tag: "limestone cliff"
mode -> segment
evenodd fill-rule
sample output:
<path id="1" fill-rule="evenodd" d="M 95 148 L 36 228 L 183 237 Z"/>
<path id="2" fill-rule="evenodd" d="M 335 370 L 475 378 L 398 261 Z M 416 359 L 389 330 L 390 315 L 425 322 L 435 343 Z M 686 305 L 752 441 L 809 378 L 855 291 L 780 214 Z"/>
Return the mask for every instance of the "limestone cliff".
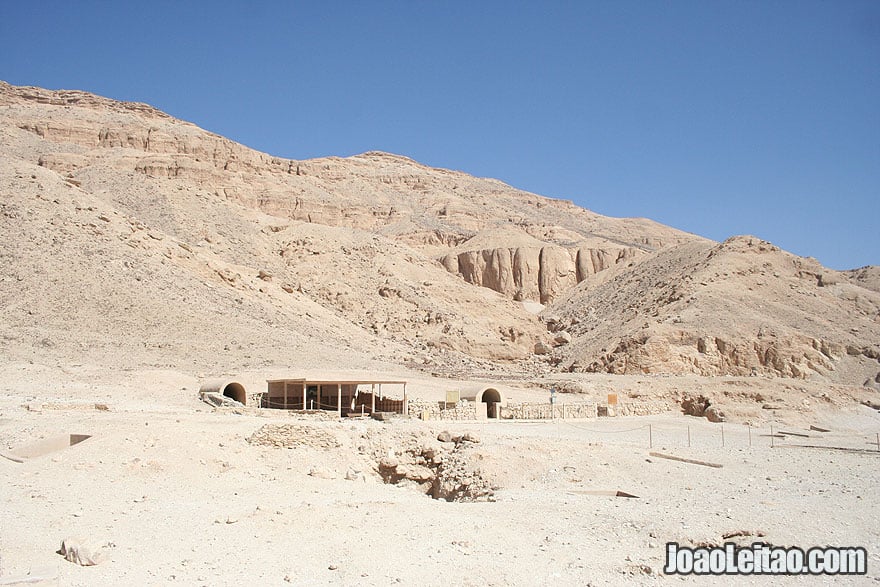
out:
<path id="1" fill-rule="evenodd" d="M 459 275 L 467 282 L 492 289 L 516 300 L 529 300 L 546 304 L 588 277 L 615 265 L 638 257 L 646 252 L 645 248 L 617 246 L 607 242 L 587 242 L 560 244 L 539 240 L 520 230 L 510 227 L 496 227 L 482 232 L 454 248 L 439 259 L 446 270 Z"/>

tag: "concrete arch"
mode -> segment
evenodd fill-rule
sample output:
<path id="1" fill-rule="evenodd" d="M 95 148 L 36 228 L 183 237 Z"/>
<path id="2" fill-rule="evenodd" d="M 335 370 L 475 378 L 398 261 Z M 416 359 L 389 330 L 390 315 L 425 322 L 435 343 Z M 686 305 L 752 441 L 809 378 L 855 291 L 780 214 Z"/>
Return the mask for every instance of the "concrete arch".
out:
<path id="1" fill-rule="evenodd" d="M 498 389 L 491 387 L 484 389 L 478 393 L 475 399 L 476 402 L 486 404 L 486 417 L 492 419 L 496 419 L 500 417 L 500 406 L 504 401 L 503 395 Z"/>
<path id="2" fill-rule="evenodd" d="M 482 390 L 478 393 L 475 399 L 476 402 L 484 402 L 488 403 L 493 402 L 500 403 L 504 403 L 504 397 L 500 390 L 490 387 Z"/>
<path id="3" fill-rule="evenodd" d="M 227 380 L 217 380 L 204 383 L 200 388 L 199 393 L 217 393 L 230 398 L 246 406 L 247 398 L 246 390 L 244 386 L 238 382 Z"/>

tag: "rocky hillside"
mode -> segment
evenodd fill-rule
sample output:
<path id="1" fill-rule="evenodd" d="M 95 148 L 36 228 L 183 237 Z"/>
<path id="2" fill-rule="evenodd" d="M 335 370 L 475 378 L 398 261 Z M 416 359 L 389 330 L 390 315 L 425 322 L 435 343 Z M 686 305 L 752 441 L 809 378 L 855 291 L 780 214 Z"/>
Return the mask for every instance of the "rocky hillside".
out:
<path id="1" fill-rule="evenodd" d="M 259 153 L 142 104 L 122 103 L 75 91 L 53 92 L 36 88 L 16 88 L 0 82 L 0 103 L 3 109 L 3 123 L 15 155 L 77 181 L 79 186 L 170 231 L 187 231 L 186 225 L 170 226 L 155 203 L 156 195 L 176 191 L 181 186 L 198 187 L 205 197 L 218 198 L 286 220 L 365 230 L 414 247 L 426 255 L 444 258 L 444 267 L 474 283 L 475 275 L 464 266 L 461 272 L 450 259 L 450 249 L 475 252 L 477 243 L 467 244 L 483 231 L 512 226 L 537 240 L 537 257 L 527 250 L 529 269 L 523 272 L 525 298 L 539 298 L 541 274 L 569 273 L 573 282 L 615 261 L 620 250 L 647 251 L 698 238 L 645 219 L 617 219 L 600 216 L 568 202 L 519 191 L 497 180 L 477 178 L 458 172 L 427 167 L 405 157 L 375 152 L 348 158 L 331 157 L 304 161 L 282 159 Z M 482 252 L 517 248 L 515 240 L 495 239 Z M 492 271 L 505 271 L 489 262 Z M 564 252 L 573 258 L 568 262 L 561 257 Z"/>
<path id="2" fill-rule="evenodd" d="M 860 268 L 846 271 L 844 273 L 849 280 L 856 284 L 876 292 L 880 292 L 880 266 L 868 266 Z"/>
<path id="3" fill-rule="evenodd" d="M 0 302 L 5 310 L 0 327 L 0 355 L 11 360 L 50 360 L 218 370 L 247 366 L 307 364 L 364 368 L 387 362 L 441 372 L 538 373 L 556 369 L 575 372 L 735 374 L 814 378 L 873 385 L 878 373 L 878 269 L 874 266 L 839 274 L 753 238 L 741 237 L 719 244 L 647 220 L 607 218 L 566 202 L 523 192 L 498 181 L 426 166 L 401 156 L 372 152 L 352 157 L 296 161 L 265 155 L 142 104 L 118 102 L 83 92 L 14 87 L 0 81 Z"/>
<path id="4" fill-rule="evenodd" d="M 522 192 L 500 182 L 428 167 L 401 156 L 370 152 L 356 157 L 293 161 L 259 153 L 142 104 L 118 102 L 83 92 L 22 88 L 0 83 L 0 248 L 4 269 L 0 295 L 5 308 L 2 345 L 6 356 L 85 355 L 160 366 L 191 362 L 195 365 L 263 364 L 306 352 L 326 359 L 342 348 L 368 362 L 374 358 L 415 365 L 526 358 L 547 335 L 542 323 L 512 298 L 548 301 L 589 273 L 610 266 L 619 256 L 640 254 L 697 238 L 647 220 L 609 219 L 564 202 Z M 504 267 L 490 263 L 478 274 L 448 260 L 475 245 L 485 250 L 515 250 L 517 277 L 486 278 L 492 270 L 503 276 Z M 516 248 L 523 237 L 529 246 Z"/>
<path id="5" fill-rule="evenodd" d="M 578 372 L 699 374 L 704 375 L 778 376 L 803 379 L 818 377 L 880 387 L 880 294 L 852 283 L 845 274 L 826 269 L 813 259 L 797 257 L 755 237 L 741 236 L 718 244 L 694 242 L 663 250 L 634 267 L 621 270 L 602 283 L 583 282 L 547 310 L 552 329 L 567 331 L 573 342 L 556 350 L 553 359 L 564 370 Z"/>

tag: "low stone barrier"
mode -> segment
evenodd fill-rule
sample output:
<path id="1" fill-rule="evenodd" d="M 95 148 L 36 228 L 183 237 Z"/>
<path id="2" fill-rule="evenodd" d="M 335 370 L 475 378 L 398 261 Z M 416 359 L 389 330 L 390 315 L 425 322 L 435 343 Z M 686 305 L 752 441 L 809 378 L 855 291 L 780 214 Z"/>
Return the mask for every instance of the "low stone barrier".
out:
<path id="1" fill-rule="evenodd" d="M 597 405 L 597 412 L 600 417 L 629 416 L 645 416 L 666 413 L 672 410 L 669 404 L 656 402 L 622 402 L 615 405 L 601 404 Z"/>
<path id="2" fill-rule="evenodd" d="M 523 419 L 527 420 L 538 419 L 592 419 L 597 417 L 597 407 L 595 402 L 571 402 L 551 404 L 546 402 L 510 402 L 506 405 L 500 407 L 500 419 Z"/>
<path id="3" fill-rule="evenodd" d="M 409 400 L 408 404 L 408 408 L 410 415 L 424 419 L 431 420 L 476 420 L 476 403 L 465 400 L 461 400 L 453 406 L 447 407 L 444 401 Z"/>

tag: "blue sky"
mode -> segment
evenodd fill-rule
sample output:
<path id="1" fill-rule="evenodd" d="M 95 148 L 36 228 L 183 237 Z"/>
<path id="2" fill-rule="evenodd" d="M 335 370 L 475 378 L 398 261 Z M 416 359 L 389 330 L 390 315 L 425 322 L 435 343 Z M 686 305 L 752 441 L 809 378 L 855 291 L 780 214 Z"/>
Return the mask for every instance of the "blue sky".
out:
<path id="1" fill-rule="evenodd" d="M 799 1 L 407 2 L 32 2 L 0 0 L 0 78 L 12 84 L 86 90 L 117 99 L 147 102 L 171 114 L 273 155 L 298 159 L 382 150 L 409 156 L 424 163 L 500 179 L 521 189 L 565 199 L 610 216 L 642 216 L 718 240 L 737 234 L 753 234 L 839 270 L 880 262 L 880 1 Z"/>

